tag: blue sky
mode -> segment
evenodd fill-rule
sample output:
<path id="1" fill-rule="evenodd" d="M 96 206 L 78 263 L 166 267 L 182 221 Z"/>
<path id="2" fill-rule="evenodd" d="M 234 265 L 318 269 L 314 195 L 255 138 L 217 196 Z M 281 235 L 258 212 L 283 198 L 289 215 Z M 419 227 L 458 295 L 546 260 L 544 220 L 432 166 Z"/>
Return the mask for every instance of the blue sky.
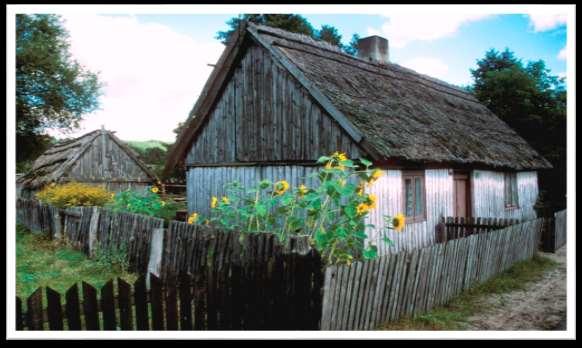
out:
<path id="1" fill-rule="evenodd" d="M 566 70 L 566 61 L 558 58 L 559 52 L 566 46 L 566 26 L 557 24 L 553 29 L 536 32 L 528 15 L 510 14 L 512 15 L 496 15 L 462 25 L 453 35 L 440 39 L 428 41 L 413 41 L 402 47 L 395 47 L 390 50 L 390 58 L 396 63 L 406 64 L 418 57 L 429 57 L 437 59 L 448 66 L 446 73 L 436 76 L 452 83 L 463 85 L 473 83 L 468 69 L 474 68 L 478 59 L 482 58 L 487 50 L 493 48 L 499 50 L 507 48 L 515 52 L 516 56 L 526 61 L 543 59 L 554 74 L 563 74 Z M 137 17 L 141 23 L 162 23 L 182 33 L 196 37 L 214 38 L 217 31 L 229 29 L 225 22 L 237 14 L 219 15 L 142 15 Z M 353 34 L 357 33 L 362 37 L 371 33 L 369 28 L 380 28 L 387 18 L 379 15 L 303 14 L 316 29 L 326 24 L 335 26 L 342 36 L 342 43 L 348 44 Z"/>
<path id="2" fill-rule="evenodd" d="M 217 31 L 229 29 L 226 22 L 237 13 L 228 13 L 203 15 L 149 14 L 68 14 L 64 15 L 65 24 L 71 35 L 71 49 L 74 57 L 91 70 L 98 71 L 106 85 L 101 102 L 101 109 L 86 117 L 79 130 L 66 136 L 76 136 L 102 126 L 117 131 L 121 138 L 127 140 L 157 139 L 172 142 L 174 138 L 173 130 L 178 123 L 186 119 L 212 69 L 208 64 L 214 64 L 225 47 L 215 39 Z M 418 11 L 402 13 L 389 13 L 384 10 L 375 15 L 365 14 L 303 14 L 317 30 L 324 24 L 335 25 L 347 45 L 354 32 L 363 37 L 374 34 L 383 36 L 390 41 L 390 61 L 453 84 L 466 85 L 472 82 L 469 70 L 491 48 L 502 50 L 508 48 L 525 61 L 543 59 L 554 75 L 566 76 L 566 12 L 540 12 L 525 14 L 494 14 L 456 11 L 435 13 Z M 60 132 L 51 133 L 60 137 Z"/>

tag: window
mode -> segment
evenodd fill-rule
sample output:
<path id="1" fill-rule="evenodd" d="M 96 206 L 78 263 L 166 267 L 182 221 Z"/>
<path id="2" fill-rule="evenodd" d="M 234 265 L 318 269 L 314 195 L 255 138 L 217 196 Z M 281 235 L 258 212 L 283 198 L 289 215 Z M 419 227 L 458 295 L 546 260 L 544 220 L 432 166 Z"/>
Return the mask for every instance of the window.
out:
<path id="1" fill-rule="evenodd" d="M 518 208 L 518 200 L 517 177 L 517 173 L 504 173 L 504 192 L 505 208 Z"/>
<path id="2" fill-rule="evenodd" d="M 425 187 L 424 172 L 420 171 L 403 172 L 404 209 L 403 210 L 408 222 L 419 222 L 425 220 Z"/>

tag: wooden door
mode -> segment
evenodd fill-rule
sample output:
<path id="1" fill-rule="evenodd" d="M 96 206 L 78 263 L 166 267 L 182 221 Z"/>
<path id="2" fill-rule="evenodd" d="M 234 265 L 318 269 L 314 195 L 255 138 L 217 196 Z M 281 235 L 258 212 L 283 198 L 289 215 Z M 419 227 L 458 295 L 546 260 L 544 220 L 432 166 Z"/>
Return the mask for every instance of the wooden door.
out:
<path id="1" fill-rule="evenodd" d="M 466 218 L 471 216 L 471 210 L 470 199 L 471 195 L 470 190 L 470 184 L 469 175 L 465 173 L 454 173 L 454 185 L 453 189 L 454 197 L 454 216 L 459 217 L 464 217 Z"/>

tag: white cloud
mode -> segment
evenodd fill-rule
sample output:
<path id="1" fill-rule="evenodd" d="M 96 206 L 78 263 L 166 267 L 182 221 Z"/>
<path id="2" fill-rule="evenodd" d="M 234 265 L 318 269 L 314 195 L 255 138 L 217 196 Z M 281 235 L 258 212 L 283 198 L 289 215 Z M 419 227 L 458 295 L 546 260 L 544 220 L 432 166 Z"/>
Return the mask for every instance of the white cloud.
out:
<path id="1" fill-rule="evenodd" d="M 567 58 L 567 46 L 566 46 L 561 50 L 560 51 L 557 57 L 557 58 L 561 60 L 566 60 Z"/>
<path id="2" fill-rule="evenodd" d="M 542 10 L 540 11 L 532 12 L 528 14 L 530 20 L 530 24 L 533 28 L 535 32 L 540 32 L 550 30 L 558 27 L 567 23 L 567 14 L 563 13 L 553 13 Z"/>
<path id="3" fill-rule="evenodd" d="M 417 57 L 412 59 L 399 63 L 401 65 L 416 71 L 416 72 L 440 79 L 445 79 L 449 70 L 449 68 L 445 63 L 440 60 L 436 58 L 428 57 Z"/>
<path id="4" fill-rule="evenodd" d="M 429 41 L 444 38 L 455 34 L 463 24 L 476 21 L 482 20 L 492 15 L 490 14 L 464 13 L 454 12 L 446 14 L 425 12 L 408 13 L 404 12 L 391 15 L 387 14 L 387 21 L 382 25 L 380 29 L 368 28 L 368 34 L 386 37 L 389 41 L 392 47 L 402 47 L 413 41 Z"/>
<path id="5" fill-rule="evenodd" d="M 79 15 L 75 14 L 63 16 L 71 38 L 71 50 L 73 57 L 92 71 L 100 71 L 101 80 L 106 84 L 101 101 L 100 110 L 88 115 L 81 125 L 82 129 L 72 135 L 78 135 L 95 129 L 103 125 L 108 129 L 116 131 L 120 138 L 128 140 L 139 140 L 156 139 L 168 141 L 174 141 L 173 130 L 178 123 L 186 119 L 212 69 L 207 64 L 214 64 L 225 47 L 216 40 L 199 40 L 176 32 L 166 26 L 153 23 L 141 23 L 133 16 L 113 16 Z"/>

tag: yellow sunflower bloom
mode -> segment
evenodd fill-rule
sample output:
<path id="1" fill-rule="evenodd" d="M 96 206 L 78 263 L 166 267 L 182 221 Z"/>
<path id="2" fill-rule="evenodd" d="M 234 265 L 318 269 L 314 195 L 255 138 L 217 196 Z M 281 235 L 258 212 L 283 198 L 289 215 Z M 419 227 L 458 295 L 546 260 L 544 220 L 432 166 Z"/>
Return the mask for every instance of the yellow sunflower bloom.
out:
<path id="1" fill-rule="evenodd" d="M 218 202 L 218 198 L 214 196 L 211 199 L 211 208 L 216 208 Z"/>
<path id="2" fill-rule="evenodd" d="M 289 184 L 286 180 L 282 180 L 274 184 L 274 191 L 276 195 L 281 195 L 285 193 L 289 188 Z"/>
<path id="3" fill-rule="evenodd" d="M 227 196 L 223 196 L 222 199 L 221 199 L 224 204 L 229 204 L 230 202 Z"/>
<path id="4" fill-rule="evenodd" d="M 383 174 L 381 170 L 379 169 L 374 169 L 368 181 L 371 184 L 378 180 L 382 175 Z"/>
<path id="5" fill-rule="evenodd" d="M 369 207 L 368 205 L 364 203 L 360 203 L 356 208 L 356 211 L 358 215 L 362 215 L 366 213 L 368 211 Z"/>
<path id="6" fill-rule="evenodd" d="M 369 194 L 368 197 L 368 205 L 370 209 L 372 209 L 376 208 L 377 198 L 378 197 L 374 194 Z"/>
<path id="7" fill-rule="evenodd" d="M 402 213 L 398 213 L 393 219 L 392 224 L 395 231 L 400 232 L 405 226 L 405 217 Z"/>
<path id="8" fill-rule="evenodd" d="M 198 220 L 199 216 L 199 214 L 195 212 L 193 213 L 189 216 L 188 221 L 187 219 L 188 224 L 192 224 L 196 222 Z"/>
<path id="9" fill-rule="evenodd" d="M 159 191 L 158 187 L 155 186 L 151 188 L 151 192 L 156 193 L 160 192 Z"/>
<path id="10" fill-rule="evenodd" d="M 303 184 L 301 184 L 298 189 L 298 192 L 300 196 L 301 196 L 305 195 L 308 191 L 308 188 Z"/>
<path id="11" fill-rule="evenodd" d="M 356 190 L 357 195 L 362 196 L 363 196 L 365 187 L 363 184 L 360 184 Z"/>

